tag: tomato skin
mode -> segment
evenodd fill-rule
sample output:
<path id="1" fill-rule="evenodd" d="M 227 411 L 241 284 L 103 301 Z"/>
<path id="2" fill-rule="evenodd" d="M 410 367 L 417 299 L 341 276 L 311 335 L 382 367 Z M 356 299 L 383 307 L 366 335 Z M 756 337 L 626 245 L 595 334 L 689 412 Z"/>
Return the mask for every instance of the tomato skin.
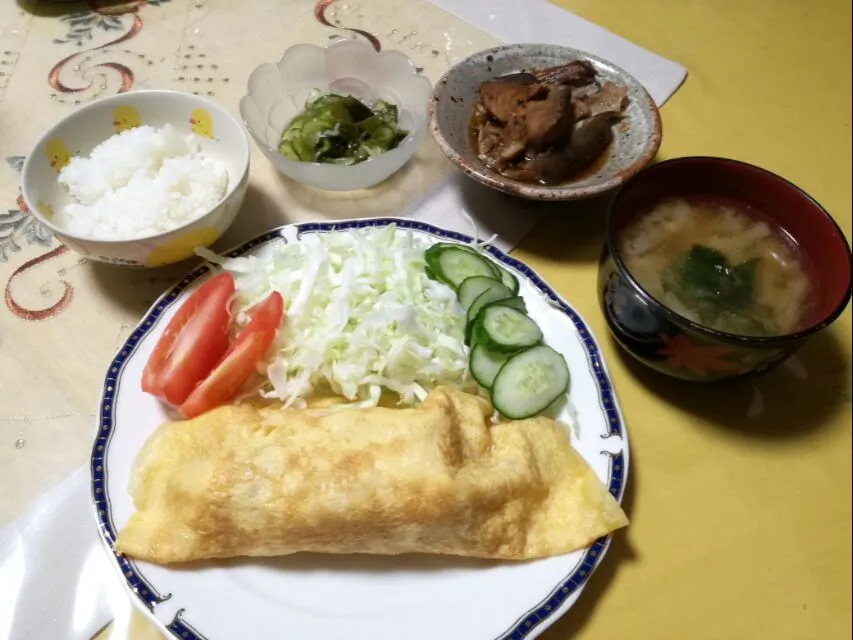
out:
<path id="1" fill-rule="evenodd" d="M 284 313 L 283 299 L 278 292 L 273 292 L 249 311 L 250 320 L 213 370 L 192 392 L 179 409 L 180 413 L 187 418 L 193 418 L 212 409 L 232 401 L 263 360 L 275 337 Z"/>
<path id="2" fill-rule="evenodd" d="M 141 385 L 143 390 L 174 406 L 179 406 L 209 373 L 227 350 L 229 342 L 230 304 L 235 291 L 235 284 L 232 276 L 226 272 L 221 272 L 207 280 L 186 300 L 167 326 L 154 349 L 143 371 Z"/>

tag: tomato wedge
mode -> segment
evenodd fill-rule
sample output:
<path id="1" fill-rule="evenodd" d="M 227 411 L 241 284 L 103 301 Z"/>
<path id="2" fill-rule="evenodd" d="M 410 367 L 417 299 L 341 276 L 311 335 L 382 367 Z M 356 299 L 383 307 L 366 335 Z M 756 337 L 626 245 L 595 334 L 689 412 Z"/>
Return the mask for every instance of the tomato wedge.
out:
<path id="1" fill-rule="evenodd" d="M 227 350 L 229 345 L 230 303 L 235 290 L 234 279 L 228 272 L 222 272 L 209 279 L 190 295 L 167 326 L 144 368 L 141 385 L 143 390 L 174 406 L 180 406 L 195 388 L 211 371 Z"/>
<path id="2" fill-rule="evenodd" d="M 179 409 L 180 413 L 187 418 L 193 418 L 212 409 L 232 401 L 263 360 L 274 339 L 284 313 L 283 297 L 277 292 L 273 292 L 248 312 L 250 319 L 246 326 L 237 336 L 234 342 L 213 370 L 192 392 Z"/>

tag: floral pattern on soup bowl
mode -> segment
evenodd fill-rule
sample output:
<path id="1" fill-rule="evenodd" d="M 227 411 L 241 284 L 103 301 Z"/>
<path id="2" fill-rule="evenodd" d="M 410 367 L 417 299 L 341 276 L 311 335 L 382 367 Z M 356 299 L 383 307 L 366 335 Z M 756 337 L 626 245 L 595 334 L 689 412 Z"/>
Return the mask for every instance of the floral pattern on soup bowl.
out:
<path id="1" fill-rule="evenodd" d="M 427 105 L 431 89 L 431 82 L 418 72 L 411 58 L 398 51 L 377 52 L 368 44 L 359 40 L 339 40 L 325 47 L 309 44 L 300 44 L 288 48 L 277 63 L 261 64 L 249 76 L 247 94 L 240 100 L 240 113 L 247 128 L 263 154 L 281 173 L 301 183 L 324 190 L 343 191 L 368 188 L 382 182 L 404 166 L 416 151 L 427 128 Z M 348 166 L 324 163 L 302 162 L 284 157 L 278 150 L 282 134 L 292 119 L 304 110 L 307 101 L 318 92 L 350 95 L 368 103 L 383 100 L 397 106 L 399 128 L 408 132 L 406 138 L 396 147 L 360 163 Z"/>
<path id="2" fill-rule="evenodd" d="M 644 364 L 666 375 L 692 381 L 711 382 L 762 373 L 781 363 L 811 336 L 829 326 L 845 309 L 851 297 L 851 252 L 845 237 L 831 217 L 821 206 L 796 186 L 780 177 L 757 167 L 729 159 L 705 157 L 686 157 L 662 162 L 645 170 L 628 182 L 612 203 L 608 216 L 605 247 L 599 265 L 598 284 L 599 302 L 612 336 L 629 354 Z M 795 243 L 813 268 L 815 291 L 814 301 L 803 328 L 787 335 L 763 337 L 730 334 L 703 326 L 675 312 L 651 296 L 630 273 L 620 255 L 618 241 L 621 231 L 642 211 L 654 203 L 672 197 L 720 196 L 738 201 L 769 216 Z"/>

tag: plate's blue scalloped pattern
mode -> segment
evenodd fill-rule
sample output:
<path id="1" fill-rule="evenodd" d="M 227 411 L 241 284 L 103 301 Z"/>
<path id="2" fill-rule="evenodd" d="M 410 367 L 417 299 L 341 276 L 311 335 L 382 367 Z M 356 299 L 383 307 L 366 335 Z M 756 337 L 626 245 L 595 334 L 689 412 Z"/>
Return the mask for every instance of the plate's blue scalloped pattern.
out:
<path id="1" fill-rule="evenodd" d="M 105 467 L 106 454 L 115 425 L 112 412 L 113 403 L 126 361 L 163 312 L 196 280 L 212 271 L 211 265 L 202 264 L 158 299 L 129 337 L 111 363 L 105 379 L 98 422 L 98 429 L 91 456 L 91 488 L 100 534 L 112 551 L 116 535 L 111 515 L 109 497 L 105 491 L 107 471 Z M 565 314 L 575 325 L 585 346 L 590 366 L 598 386 L 601 406 L 608 419 L 608 436 L 623 436 L 623 428 L 610 381 L 603 365 L 598 347 L 581 317 L 526 265 L 488 244 L 484 249 L 497 261 L 511 267 L 525 276 L 551 302 L 552 306 Z M 522 640 L 543 621 L 551 617 L 567 599 L 582 586 L 596 567 L 609 543 L 609 537 L 603 537 L 591 545 L 573 570 L 537 607 L 523 615 L 498 640 Z M 468 243 L 474 241 L 470 236 L 414 220 L 391 218 L 375 218 L 335 222 L 313 222 L 294 225 L 298 237 L 306 233 L 357 229 L 395 224 L 400 228 L 422 232 L 439 238 Z M 151 612 L 157 604 L 170 598 L 171 594 L 161 595 L 146 579 L 131 560 L 113 551 L 113 555 L 130 589 Z M 611 454 L 608 490 L 620 501 L 625 487 L 625 460 L 622 453 Z M 167 627 L 173 636 L 182 640 L 207 640 L 205 636 L 185 621 L 182 608 Z M 237 257 L 273 240 L 282 238 L 286 226 L 274 229 L 225 253 L 229 257 Z"/>
<path id="2" fill-rule="evenodd" d="M 179 609 L 174 618 L 167 628 L 175 637 L 185 640 L 204 640 L 204 636 L 199 631 L 195 629 L 187 622 L 183 619 L 184 609 Z"/>

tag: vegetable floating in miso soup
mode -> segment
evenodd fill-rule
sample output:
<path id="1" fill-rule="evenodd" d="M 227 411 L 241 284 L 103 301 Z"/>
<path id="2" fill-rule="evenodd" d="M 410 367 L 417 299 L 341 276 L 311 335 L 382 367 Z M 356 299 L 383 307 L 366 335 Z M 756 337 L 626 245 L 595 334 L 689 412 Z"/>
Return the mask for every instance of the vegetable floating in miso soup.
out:
<path id="1" fill-rule="evenodd" d="M 728 202 L 670 199 L 661 202 L 625 229 L 620 238 L 620 253 L 629 272 L 650 295 L 675 312 L 706 327 L 733 334 L 751 336 L 775 336 L 789 334 L 803 328 L 812 300 L 812 284 L 798 251 L 784 239 L 781 230 Z"/>

